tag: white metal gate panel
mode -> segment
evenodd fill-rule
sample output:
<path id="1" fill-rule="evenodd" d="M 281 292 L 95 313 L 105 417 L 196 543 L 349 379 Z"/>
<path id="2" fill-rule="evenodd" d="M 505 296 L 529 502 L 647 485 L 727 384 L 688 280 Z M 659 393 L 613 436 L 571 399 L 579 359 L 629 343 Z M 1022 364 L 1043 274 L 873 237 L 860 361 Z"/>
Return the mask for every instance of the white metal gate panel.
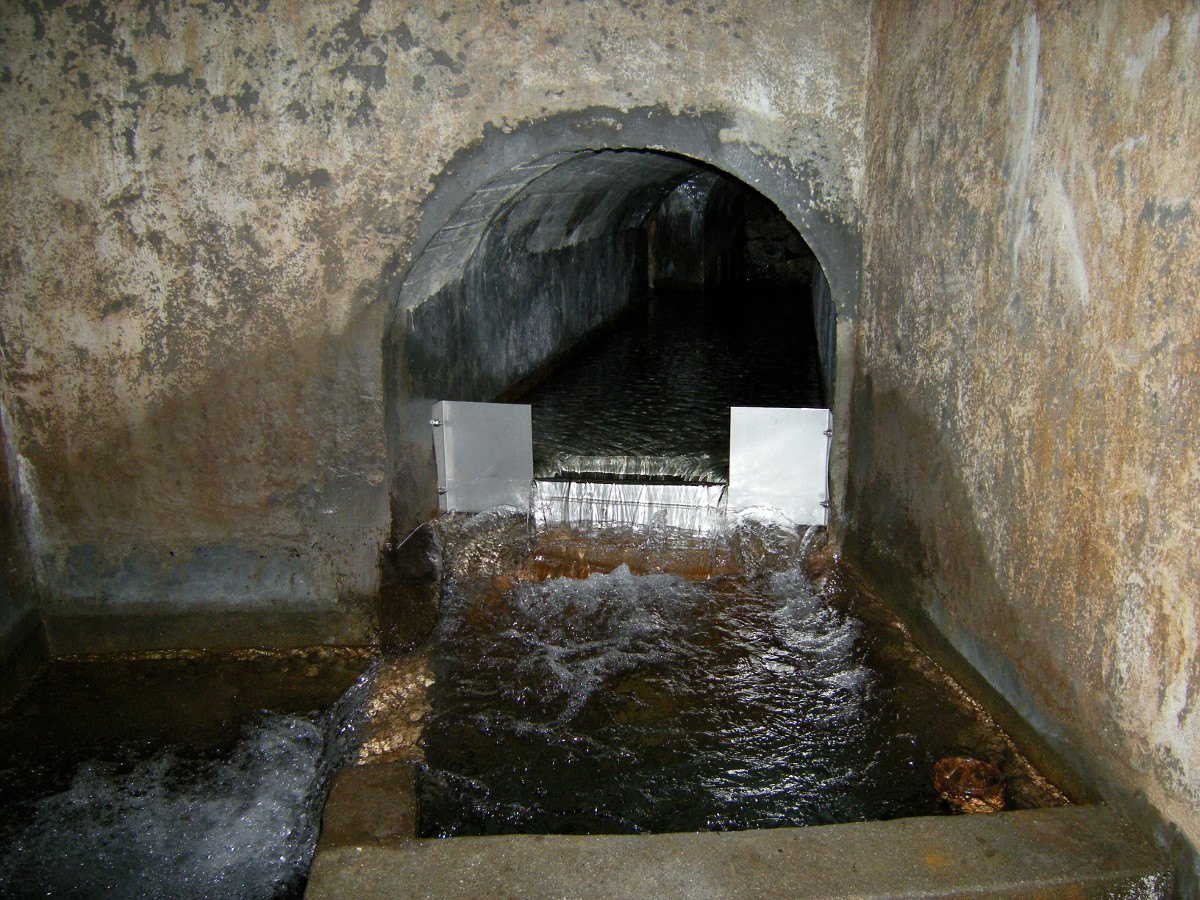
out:
<path id="1" fill-rule="evenodd" d="M 733 407 L 731 411 L 729 509 L 734 511 L 755 507 L 773 507 L 795 523 L 825 525 L 827 521 L 828 471 L 832 417 L 828 409 Z"/>
<path id="2" fill-rule="evenodd" d="M 527 405 L 457 401 L 441 401 L 433 405 L 432 419 L 438 479 L 439 509 L 443 512 L 478 512 L 502 505 L 528 507 L 533 476 L 531 407 Z"/>

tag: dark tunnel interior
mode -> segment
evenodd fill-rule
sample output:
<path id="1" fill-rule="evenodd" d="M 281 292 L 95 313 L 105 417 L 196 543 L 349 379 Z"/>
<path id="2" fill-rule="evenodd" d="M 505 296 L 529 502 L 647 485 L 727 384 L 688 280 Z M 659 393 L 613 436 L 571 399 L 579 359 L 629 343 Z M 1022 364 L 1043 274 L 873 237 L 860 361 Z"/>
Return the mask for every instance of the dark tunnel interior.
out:
<path id="1" fill-rule="evenodd" d="M 731 406 L 828 406 L 832 391 L 834 315 L 824 274 L 802 236 L 771 201 L 733 176 L 689 159 L 651 151 L 603 151 L 554 160 L 512 185 L 490 185 L 446 226 L 409 277 L 409 291 L 430 293 L 409 314 L 404 344 L 407 373 L 421 399 L 518 401 L 533 406 L 536 469 L 541 476 L 624 475 L 665 477 L 669 480 L 720 482 L 727 478 L 728 410 Z"/>

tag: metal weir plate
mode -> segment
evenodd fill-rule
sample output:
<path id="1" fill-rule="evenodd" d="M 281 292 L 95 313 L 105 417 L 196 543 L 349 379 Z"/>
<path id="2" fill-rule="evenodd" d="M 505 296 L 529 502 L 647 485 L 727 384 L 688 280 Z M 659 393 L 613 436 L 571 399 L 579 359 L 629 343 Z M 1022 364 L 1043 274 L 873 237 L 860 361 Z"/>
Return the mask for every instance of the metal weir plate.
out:
<path id="1" fill-rule="evenodd" d="M 729 509 L 736 510 L 758 507 L 772 507 L 797 524 L 826 525 L 828 495 L 827 478 L 832 422 L 831 413 L 828 409 L 731 407 Z"/>
<path id="2" fill-rule="evenodd" d="M 527 405 L 452 401 L 441 401 L 433 405 L 432 420 L 438 479 L 439 509 L 443 512 L 477 512 L 504 505 L 527 507 L 533 476 L 531 407 Z"/>

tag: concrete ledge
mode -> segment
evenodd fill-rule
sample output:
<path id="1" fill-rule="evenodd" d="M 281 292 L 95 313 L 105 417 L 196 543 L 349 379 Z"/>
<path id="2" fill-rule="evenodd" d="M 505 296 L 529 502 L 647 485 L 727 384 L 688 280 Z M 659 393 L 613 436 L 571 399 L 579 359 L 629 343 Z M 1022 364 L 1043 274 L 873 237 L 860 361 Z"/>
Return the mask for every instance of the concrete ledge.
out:
<path id="1" fill-rule="evenodd" d="M 279 650 L 321 645 L 358 646 L 368 643 L 370 625 L 364 613 L 350 609 L 300 605 L 290 608 L 180 610 L 176 611 L 144 610 L 83 613 L 46 612 L 43 617 L 51 655 L 106 654 L 151 650 L 188 649 L 228 650 L 260 647 Z"/>
<path id="2" fill-rule="evenodd" d="M 882 822 L 717 834 L 574 836 L 516 836 L 399 841 L 390 844 L 342 846 L 316 854 L 306 896 L 311 900 L 436 897 L 443 898 L 783 898 L 831 900 L 838 898 L 1071 898 L 1165 898 L 1171 896 L 1172 880 L 1160 855 L 1106 806 L 1088 806 L 970 816 L 917 818 Z"/>
<path id="3" fill-rule="evenodd" d="M 416 838 L 417 829 L 417 808 L 415 790 L 415 772 L 412 764 L 392 762 L 346 766 L 334 778 L 324 810 L 318 851 L 323 853 L 337 848 Z"/>

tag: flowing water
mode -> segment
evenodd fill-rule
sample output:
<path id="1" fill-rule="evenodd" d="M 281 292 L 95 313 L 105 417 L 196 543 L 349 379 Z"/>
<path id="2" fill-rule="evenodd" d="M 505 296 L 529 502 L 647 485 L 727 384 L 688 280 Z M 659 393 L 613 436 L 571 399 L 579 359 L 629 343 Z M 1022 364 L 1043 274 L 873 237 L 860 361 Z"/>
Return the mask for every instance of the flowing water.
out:
<path id="1" fill-rule="evenodd" d="M 738 284 L 710 294 L 659 291 L 520 399 L 532 406 L 535 470 L 533 517 L 538 527 L 608 525 L 637 528 L 665 528 L 710 532 L 724 525 L 724 487 L 728 482 L 731 406 L 818 407 L 823 401 L 807 286 L 777 287 Z"/>
<path id="2" fill-rule="evenodd" d="M 931 781 L 935 761 L 954 754 L 992 758 L 1007 771 L 1013 806 L 1058 803 L 1053 787 L 1044 789 L 991 721 L 916 649 L 894 621 L 839 604 L 805 575 L 803 546 L 784 535 L 769 553 L 773 526 L 755 531 L 764 550 L 754 561 L 745 555 L 754 535 L 728 538 L 744 555 L 725 568 L 736 573 L 692 582 L 666 572 L 635 575 L 625 566 L 579 579 L 555 577 L 533 582 L 531 563 L 500 579 L 449 566 L 433 650 L 435 680 L 423 740 L 427 763 L 420 782 L 421 826 L 425 837 L 509 833 L 623 833 L 742 829 L 880 819 L 947 812 Z"/>
<path id="3" fill-rule="evenodd" d="M 744 285 L 714 294 L 660 292 L 576 356 L 520 399 L 532 406 L 535 470 L 539 477 L 648 478 L 657 481 L 724 483 L 728 477 L 729 407 L 734 406 L 820 407 L 824 405 L 807 287 L 779 288 Z"/>
<path id="4" fill-rule="evenodd" d="M 888 616 L 840 601 L 805 572 L 806 544 L 782 526 L 728 527 L 719 499 L 727 476 L 729 406 L 819 406 L 822 400 L 808 304 L 793 293 L 748 288 L 722 307 L 699 295 L 662 295 L 524 398 L 533 405 L 535 449 L 544 483 L 531 516 L 490 512 L 461 527 L 449 519 L 440 618 L 431 649 L 435 680 L 428 702 L 419 787 L 423 835 L 724 830 L 876 819 L 945 811 L 930 782 L 933 762 L 953 754 L 984 756 L 1002 768 L 1012 806 L 1038 806 L 1066 801 L 1033 772 L 989 719 L 922 655 Z M 10 897 L 272 898 L 301 895 L 331 774 L 354 748 L 363 706 L 365 658 L 337 659 L 306 654 L 60 661 L 0 722 L 0 895 Z M 582 541 L 560 525 L 578 521 L 621 526 Z M 407 741 L 415 720 L 400 723 Z"/>
<path id="5" fill-rule="evenodd" d="M 283 676 L 296 658 L 272 666 L 269 653 L 239 665 L 227 659 L 161 659 L 64 664 L 34 689 L 4 720 L 5 751 L 0 757 L 0 895 L 7 897 L 264 898 L 300 896 L 317 835 L 321 811 L 331 775 L 354 747 L 367 679 L 365 675 L 324 712 L 252 711 L 259 700 L 289 709 L 324 699 L 364 665 L 360 658 L 332 666 L 305 664 L 289 684 Z M 161 703 L 156 722 L 149 706 Z"/>

